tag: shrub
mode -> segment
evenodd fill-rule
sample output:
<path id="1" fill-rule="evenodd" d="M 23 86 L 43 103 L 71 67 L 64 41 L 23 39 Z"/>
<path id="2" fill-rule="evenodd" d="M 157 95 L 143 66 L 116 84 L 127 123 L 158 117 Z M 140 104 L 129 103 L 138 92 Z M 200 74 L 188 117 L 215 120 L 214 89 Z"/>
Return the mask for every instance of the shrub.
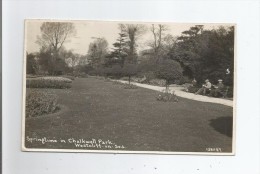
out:
<path id="1" fill-rule="evenodd" d="M 69 78 L 59 77 L 40 77 L 38 78 L 27 78 L 26 83 L 26 87 L 29 88 L 54 88 L 58 89 L 69 88 L 71 87 L 72 80 L 68 79 Z"/>
<path id="2" fill-rule="evenodd" d="M 187 92 L 193 93 L 197 92 L 200 88 L 201 87 L 194 86 L 190 86 L 187 88 Z"/>
<path id="3" fill-rule="evenodd" d="M 148 80 L 148 82 L 154 79 L 156 79 L 156 77 L 154 73 L 155 72 L 150 71 L 145 73 L 144 74 L 144 75 L 146 79 L 147 82 Z"/>
<path id="4" fill-rule="evenodd" d="M 157 86 L 161 86 L 162 87 L 166 85 L 166 80 L 162 79 L 153 79 L 149 81 L 149 84 Z"/>
<path id="5" fill-rule="evenodd" d="M 138 70 L 137 72 L 137 65 L 133 64 L 126 63 L 122 69 L 122 74 L 128 77 L 128 82 L 130 85 L 131 81 L 131 77 L 137 74 Z"/>
<path id="6" fill-rule="evenodd" d="M 186 83 L 189 83 L 193 80 L 191 80 L 186 76 L 182 76 L 181 79 L 177 80 L 173 80 L 175 81 L 173 83 L 178 85 L 182 85 Z"/>
<path id="7" fill-rule="evenodd" d="M 163 60 L 162 60 L 158 63 L 157 68 L 155 74 L 157 77 L 158 78 L 166 80 L 166 88 L 168 88 L 170 80 L 171 81 L 180 80 L 182 77 L 182 71 L 183 71 L 179 63 L 173 60 L 167 59 Z"/>
<path id="8" fill-rule="evenodd" d="M 109 68 L 105 68 L 104 70 L 104 73 L 105 75 L 110 77 L 110 76 L 115 78 L 119 78 L 122 77 L 122 67 L 119 65 L 115 65 Z"/>
<path id="9" fill-rule="evenodd" d="M 48 92 L 44 92 L 32 91 L 30 90 L 29 94 L 26 95 L 26 118 L 31 117 L 35 117 L 40 116 L 46 114 L 53 113 L 58 110 L 59 110 L 59 108 L 57 104 L 57 95 L 46 93 Z"/>

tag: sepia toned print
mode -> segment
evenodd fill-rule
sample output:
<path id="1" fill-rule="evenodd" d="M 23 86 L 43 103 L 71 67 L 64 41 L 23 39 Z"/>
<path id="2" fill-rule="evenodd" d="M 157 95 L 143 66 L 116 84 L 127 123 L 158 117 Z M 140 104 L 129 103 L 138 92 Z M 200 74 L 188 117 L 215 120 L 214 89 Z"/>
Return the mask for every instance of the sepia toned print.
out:
<path id="1" fill-rule="evenodd" d="M 23 124 L 22 151 L 87 152 L 120 153 L 188 154 L 223 155 L 234 155 L 235 105 L 235 77 L 235 34 L 236 28 L 234 24 L 218 24 L 162 23 L 89 21 L 25 20 L 25 35 Z"/>

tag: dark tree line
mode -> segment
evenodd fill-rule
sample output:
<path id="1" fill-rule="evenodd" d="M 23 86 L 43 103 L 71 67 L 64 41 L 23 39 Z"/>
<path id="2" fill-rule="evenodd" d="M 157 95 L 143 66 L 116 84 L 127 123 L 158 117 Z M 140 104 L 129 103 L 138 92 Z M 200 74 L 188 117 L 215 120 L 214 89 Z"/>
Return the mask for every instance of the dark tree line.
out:
<path id="1" fill-rule="evenodd" d="M 229 27 L 227 28 L 221 27 L 217 29 L 209 30 L 203 30 L 203 26 L 197 25 L 182 33 L 182 36 L 178 37 L 178 41 L 169 53 L 169 59 L 175 60 L 179 62 L 184 70 L 183 75 L 188 77 L 197 79 L 197 81 L 202 82 L 206 79 L 209 79 L 213 82 L 217 82 L 218 79 L 223 79 L 227 85 L 233 85 L 234 56 L 234 27 Z M 230 73 L 227 72 L 230 71 Z"/>

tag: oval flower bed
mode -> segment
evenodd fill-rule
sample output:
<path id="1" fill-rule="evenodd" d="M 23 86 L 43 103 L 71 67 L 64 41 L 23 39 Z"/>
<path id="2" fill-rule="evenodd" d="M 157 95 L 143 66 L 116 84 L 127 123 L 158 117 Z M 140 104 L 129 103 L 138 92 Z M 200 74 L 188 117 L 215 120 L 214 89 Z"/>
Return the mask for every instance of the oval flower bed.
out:
<path id="1" fill-rule="evenodd" d="M 27 78 L 26 81 L 26 87 L 29 88 L 55 88 L 59 89 L 66 88 L 70 88 L 71 86 L 72 80 L 67 78 L 61 77 L 39 77 L 37 78 Z"/>
<path id="2" fill-rule="evenodd" d="M 51 113 L 53 113 L 60 109 L 58 106 L 57 101 L 57 95 L 53 94 L 50 94 L 46 92 L 32 91 L 30 91 L 26 96 L 26 118 L 31 117 L 35 117 Z"/>

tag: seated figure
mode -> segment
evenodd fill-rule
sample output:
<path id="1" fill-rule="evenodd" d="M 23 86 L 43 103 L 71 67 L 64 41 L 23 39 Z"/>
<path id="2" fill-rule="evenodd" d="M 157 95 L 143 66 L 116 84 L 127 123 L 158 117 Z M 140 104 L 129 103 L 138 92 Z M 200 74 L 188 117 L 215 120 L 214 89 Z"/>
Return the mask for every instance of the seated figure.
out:
<path id="1" fill-rule="evenodd" d="M 212 91 L 211 89 L 210 95 L 214 97 L 218 97 L 219 95 L 223 95 L 224 90 L 224 86 L 223 81 L 224 80 L 220 79 L 219 78 L 218 83 L 217 85 L 213 85 L 214 89 Z"/>
<path id="2" fill-rule="evenodd" d="M 205 81 L 205 84 L 202 85 L 202 88 L 201 88 L 195 93 L 196 95 L 201 94 L 206 95 L 206 93 L 211 91 L 211 88 L 212 86 L 209 80 L 207 78 Z"/>

